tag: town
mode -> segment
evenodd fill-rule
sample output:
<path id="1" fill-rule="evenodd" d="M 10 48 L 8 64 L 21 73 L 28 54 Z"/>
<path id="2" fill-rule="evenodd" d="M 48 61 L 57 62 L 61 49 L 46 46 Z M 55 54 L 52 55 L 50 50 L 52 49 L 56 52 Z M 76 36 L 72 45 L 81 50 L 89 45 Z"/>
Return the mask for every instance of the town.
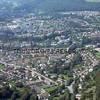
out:
<path id="1" fill-rule="evenodd" d="M 81 100 L 81 98 L 83 98 L 83 93 L 86 89 L 88 86 L 89 82 L 85 80 L 90 80 L 91 85 L 89 85 L 91 90 L 88 94 L 92 91 L 94 93 L 95 93 L 96 87 L 92 83 L 93 79 L 92 75 L 94 71 L 100 67 L 100 12 L 92 11 L 78 11 L 74 12 L 70 11 L 71 12 L 65 12 L 59 13 L 52 15 L 46 15 L 42 14 L 38 15 L 30 14 L 26 16 L 18 18 L 13 18 L 9 19 L 6 21 L 0 22 L 0 85 L 1 89 L 5 84 L 7 84 L 11 87 L 13 87 L 18 82 L 23 84 L 24 85 L 29 87 L 34 90 L 38 98 L 38 100 L 61 100 L 61 99 L 58 98 L 66 98 L 62 100 Z M 95 98 L 95 95 L 92 95 L 92 98 Z M 97 99 L 92 99 L 95 100 Z"/>

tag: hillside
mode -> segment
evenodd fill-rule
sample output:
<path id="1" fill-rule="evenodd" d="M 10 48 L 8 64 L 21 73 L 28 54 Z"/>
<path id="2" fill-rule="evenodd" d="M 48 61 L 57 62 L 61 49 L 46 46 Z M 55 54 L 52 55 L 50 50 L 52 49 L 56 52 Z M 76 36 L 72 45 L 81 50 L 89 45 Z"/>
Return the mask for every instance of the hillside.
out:
<path id="1" fill-rule="evenodd" d="M 76 10 L 100 10 L 100 3 L 98 3 L 100 0 L 62 0 L 64 1 L 60 0 L 29 0 L 28 2 L 25 0 L 24 3 L 25 4 L 20 6 L 21 8 L 22 10 L 22 8 L 33 11 L 33 10 L 40 11 L 47 11 L 45 12 L 51 11 L 49 12 L 56 11 L 66 11 L 73 10 L 71 11 Z"/>
<path id="2" fill-rule="evenodd" d="M 7 15 L 9 16 L 14 15 L 18 15 L 20 12 L 20 14 L 24 13 L 23 14 L 31 12 L 50 12 L 65 11 L 77 11 L 90 10 L 95 11 L 99 10 L 100 12 L 100 3 L 98 3 L 100 0 L 62 0 L 64 1 L 60 0 L 27 0 L 29 1 L 25 0 L 24 1 L 22 0 L 15 0 L 17 1 L 9 0 L 1 0 L 0 3 L 0 17 L 3 16 Z"/>

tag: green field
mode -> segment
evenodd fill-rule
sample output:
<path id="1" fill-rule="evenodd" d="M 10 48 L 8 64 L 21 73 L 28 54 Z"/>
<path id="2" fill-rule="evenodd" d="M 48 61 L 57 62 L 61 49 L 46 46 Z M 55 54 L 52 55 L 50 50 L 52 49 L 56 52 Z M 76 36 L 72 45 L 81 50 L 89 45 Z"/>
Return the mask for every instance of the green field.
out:
<path id="1" fill-rule="evenodd" d="M 4 68 L 4 65 L 2 64 L 0 64 L 0 70 Z"/>
<path id="2" fill-rule="evenodd" d="M 97 52 L 96 54 L 96 58 L 100 59 L 100 52 Z"/>
<path id="3" fill-rule="evenodd" d="M 47 88 L 45 89 L 48 93 L 52 94 L 51 93 L 55 92 L 58 88 L 58 86 L 54 86 L 52 87 Z"/>

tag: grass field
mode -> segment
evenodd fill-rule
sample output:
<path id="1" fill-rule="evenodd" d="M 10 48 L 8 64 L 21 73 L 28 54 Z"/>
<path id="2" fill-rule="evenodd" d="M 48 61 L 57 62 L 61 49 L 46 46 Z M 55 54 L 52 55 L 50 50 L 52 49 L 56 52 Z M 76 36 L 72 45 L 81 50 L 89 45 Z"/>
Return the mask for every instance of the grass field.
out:
<path id="1" fill-rule="evenodd" d="M 50 94 L 58 89 L 58 86 L 55 86 L 51 87 L 45 89 L 49 94 L 50 92 Z"/>
<path id="2" fill-rule="evenodd" d="M 0 64 L 0 70 L 4 68 L 4 65 L 2 64 Z"/>
<path id="3" fill-rule="evenodd" d="M 96 58 L 100 59 L 100 52 L 97 52 L 96 54 Z"/>

